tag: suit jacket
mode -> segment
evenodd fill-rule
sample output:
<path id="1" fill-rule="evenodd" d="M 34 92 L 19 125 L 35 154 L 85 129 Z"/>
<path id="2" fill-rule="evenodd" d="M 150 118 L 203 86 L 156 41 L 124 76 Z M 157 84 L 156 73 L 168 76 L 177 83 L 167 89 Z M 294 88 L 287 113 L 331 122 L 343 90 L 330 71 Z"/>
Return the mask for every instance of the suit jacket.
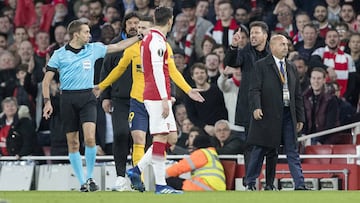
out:
<path id="1" fill-rule="evenodd" d="M 242 78 L 241 83 L 239 90 L 236 107 L 235 122 L 236 125 L 245 126 L 243 127 L 248 128 L 251 115 L 252 114 L 249 108 L 249 86 L 251 82 L 251 77 L 254 67 L 255 62 L 267 56 L 270 52 L 268 45 L 266 47 L 262 52 L 257 51 L 249 42 L 243 49 L 237 50 L 232 50 L 229 48 L 225 56 L 224 63 L 225 67 L 227 65 L 234 67 L 241 67 Z"/>
<path id="2" fill-rule="evenodd" d="M 262 109 L 263 117 L 261 120 L 255 120 L 252 114 L 251 117 L 249 131 L 248 143 L 254 145 L 276 148 L 281 144 L 282 132 L 283 110 L 284 110 L 283 95 L 282 91 L 283 87 L 278 69 L 278 68 L 272 55 L 271 54 L 255 63 L 255 73 L 252 75 L 253 81 L 250 85 L 249 100 L 250 98 L 250 110 L 251 114 L 255 109 Z M 297 73 L 295 66 L 286 60 L 286 71 L 288 80 L 288 84 L 290 96 L 290 108 L 294 129 L 294 135 L 296 135 L 296 122 L 304 122 L 304 111 L 299 79 Z"/>

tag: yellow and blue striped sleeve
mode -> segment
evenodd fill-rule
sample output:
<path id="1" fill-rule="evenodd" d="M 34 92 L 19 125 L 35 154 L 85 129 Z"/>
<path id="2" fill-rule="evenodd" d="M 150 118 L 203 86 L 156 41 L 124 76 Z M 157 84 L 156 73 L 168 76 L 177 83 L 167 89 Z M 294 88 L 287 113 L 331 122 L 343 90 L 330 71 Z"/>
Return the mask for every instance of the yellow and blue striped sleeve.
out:
<path id="1" fill-rule="evenodd" d="M 131 50 L 135 44 L 130 47 L 126 49 L 125 50 L 122 57 L 119 62 L 117 66 L 113 69 L 105 79 L 98 85 L 101 90 L 103 90 L 110 86 L 111 85 L 118 79 L 120 78 L 127 68 L 131 62 Z"/>

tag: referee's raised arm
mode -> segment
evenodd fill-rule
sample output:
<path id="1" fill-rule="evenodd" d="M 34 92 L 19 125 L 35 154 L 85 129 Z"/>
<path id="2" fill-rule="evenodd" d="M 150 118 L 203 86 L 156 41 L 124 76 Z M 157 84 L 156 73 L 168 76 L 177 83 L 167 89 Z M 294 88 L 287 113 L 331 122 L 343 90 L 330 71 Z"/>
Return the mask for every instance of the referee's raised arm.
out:
<path id="1" fill-rule="evenodd" d="M 140 40 L 142 40 L 142 35 L 139 35 L 132 37 L 121 41 L 115 44 L 113 44 L 107 45 L 107 53 L 119 52 L 125 49 L 130 46 L 136 42 Z"/>

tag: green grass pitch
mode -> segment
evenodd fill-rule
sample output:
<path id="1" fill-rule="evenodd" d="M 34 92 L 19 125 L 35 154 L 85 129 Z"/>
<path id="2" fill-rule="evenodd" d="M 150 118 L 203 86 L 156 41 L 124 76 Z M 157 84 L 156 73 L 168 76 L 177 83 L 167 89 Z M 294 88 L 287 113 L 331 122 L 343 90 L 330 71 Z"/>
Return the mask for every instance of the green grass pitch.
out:
<path id="1" fill-rule="evenodd" d="M 0 203 L 83 203 L 152 203 L 159 203 L 163 202 L 170 203 L 235 203 L 254 203 L 258 202 L 267 203 L 348 203 L 356 203 L 360 202 L 360 191 L 257 191 L 253 192 L 237 191 L 215 192 L 185 192 L 184 194 L 170 195 L 157 195 L 152 192 L 146 192 L 142 193 L 136 192 L 98 192 L 88 193 L 57 191 L 32 191 L 6 192 L 0 191 Z"/>

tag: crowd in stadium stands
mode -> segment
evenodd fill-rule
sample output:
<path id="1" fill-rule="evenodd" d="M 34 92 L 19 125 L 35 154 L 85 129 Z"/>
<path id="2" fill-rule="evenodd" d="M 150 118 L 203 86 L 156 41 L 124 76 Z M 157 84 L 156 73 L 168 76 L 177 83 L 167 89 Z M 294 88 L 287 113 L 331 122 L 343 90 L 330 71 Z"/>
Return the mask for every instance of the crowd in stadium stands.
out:
<path id="1" fill-rule="evenodd" d="M 249 73 L 241 73 L 243 67 L 230 67 L 225 57 L 229 52 L 243 48 L 256 37 L 250 38 L 249 25 L 255 21 L 264 21 L 269 27 L 268 37 L 275 33 L 284 34 L 288 40 L 289 49 L 288 60 L 295 64 L 300 79 L 306 117 L 306 122 L 302 133 L 308 134 L 350 123 L 359 120 L 360 104 L 359 96 L 360 90 L 360 1 L 353 0 L 182 0 L 18 0 L 0 0 L 0 94 L 1 108 L 0 131 L 0 154 L 4 156 L 45 155 L 67 155 L 66 139 L 59 111 L 59 79 L 55 78 L 51 84 L 51 100 L 55 110 L 50 120 L 42 118 L 43 101 L 41 86 L 47 62 L 54 51 L 63 46 L 70 40 L 66 28 L 73 19 L 86 19 L 89 23 L 91 31 L 91 42 L 100 42 L 107 44 L 114 40 L 122 39 L 130 30 L 124 30 L 131 24 L 125 24 L 124 15 L 134 12 L 144 16 L 151 16 L 157 6 L 168 6 L 174 8 L 174 22 L 172 31 L 168 35 L 168 41 L 173 49 L 175 64 L 191 87 L 205 89 L 201 93 L 207 102 L 201 103 L 192 101 L 176 87 L 172 87 L 172 94 L 175 99 L 174 112 L 178 127 L 178 142 L 168 150 L 169 154 L 190 154 L 193 150 L 193 140 L 197 135 L 209 135 L 219 154 L 236 154 L 244 152 L 246 139 L 244 126 L 236 121 L 245 115 L 238 115 L 236 110 L 241 103 L 237 102 L 242 81 Z M 101 107 L 103 103 L 99 98 L 99 128 L 96 135 L 98 155 L 112 155 L 113 131 L 111 119 Z M 335 144 L 343 141 L 327 136 L 312 140 L 312 144 Z M 96 66 L 94 83 L 98 85 L 103 62 L 101 58 Z M 233 36 L 239 29 L 242 34 L 238 44 L 233 44 Z"/>

